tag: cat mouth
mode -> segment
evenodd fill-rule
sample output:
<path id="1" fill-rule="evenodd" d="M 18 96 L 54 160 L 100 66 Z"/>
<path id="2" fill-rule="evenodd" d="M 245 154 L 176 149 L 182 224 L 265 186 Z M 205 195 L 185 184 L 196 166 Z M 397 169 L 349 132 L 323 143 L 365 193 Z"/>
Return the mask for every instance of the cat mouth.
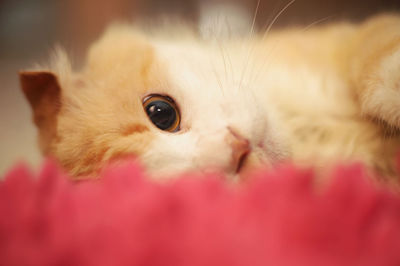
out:
<path id="1" fill-rule="evenodd" d="M 240 178 L 238 179 L 243 181 L 246 180 L 258 169 L 262 167 L 266 167 L 270 166 L 270 164 L 268 160 L 258 152 L 255 150 L 249 150 L 241 155 L 238 160 L 237 166 L 236 167 L 236 171 L 233 173 Z"/>
<path id="2" fill-rule="evenodd" d="M 248 151 L 244 153 L 243 153 L 239 158 L 235 172 L 236 174 L 241 173 L 239 172 L 243 169 L 248 157 L 249 153 L 249 151 Z"/>

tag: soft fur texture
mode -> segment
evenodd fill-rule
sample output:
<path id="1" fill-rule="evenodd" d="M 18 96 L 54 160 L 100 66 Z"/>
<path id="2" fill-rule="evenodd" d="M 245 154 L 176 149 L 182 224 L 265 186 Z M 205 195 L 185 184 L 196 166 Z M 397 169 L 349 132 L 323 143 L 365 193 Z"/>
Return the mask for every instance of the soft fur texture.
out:
<path id="1" fill-rule="evenodd" d="M 139 167 L 133 164 L 108 169 L 101 175 L 102 179 L 71 182 L 53 163 L 46 163 L 37 179 L 26 166 L 15 167 L 0 183 L 0 264 L 9 266 L 18 265 L 30 266 L 71 265 L 80 266 L 168 265 L 241 266 L 245 265 L 258 266 L 272 265 L 325 266 L 396 266 L 400 265 L 400 197 L 371 184 L 360 166 L 338 167 L 332 175 L 332 182 L 323 187 L 314 187 L 313 173 L 287 166 L 273 172 L 260 171 L 250 183 L 239 187 L 228 186 L 217 176 L 188 175 L 175 181 L 162 184 L 150 182 Z"/>
<path id="2" fill-rule="evenodd" d="M 205 40 L 184 27 L 164 28 L 157 32 L 120 25 L 113 25 L 90 49 L 85 67 L 79 71 L 73 71 L 65 54 L 59 52 L 48 73 L 33 72 L 20 74 L 22 86 L 33 108 L 43 154 L 53 156 L 74 176 L 96 173 L 110 159 L 136 155 L 156 176 L 196 169 L 204 171 L 217 168 L 223 170 L 232 178 L 257 165 L 273 165 L 277 162 L 288 159 L 300 164 L 324 165 L 337 160 L 361 160 L 385 177 L 396 177 L 392 160 L 400 146 L 399 128 L 400 52 L 400 17 L 396 15 L 380 15 L 360 24 L 344 23 L 255 34 L 241 38 Z M 161 131 L 152 124 L 142 107 L 143 98 L 152 93 L 167 95 L 175 100 L 182 117 L 180 131 L 173 133 Z M 52 88 L 47 90 L 43 86 Z"/>

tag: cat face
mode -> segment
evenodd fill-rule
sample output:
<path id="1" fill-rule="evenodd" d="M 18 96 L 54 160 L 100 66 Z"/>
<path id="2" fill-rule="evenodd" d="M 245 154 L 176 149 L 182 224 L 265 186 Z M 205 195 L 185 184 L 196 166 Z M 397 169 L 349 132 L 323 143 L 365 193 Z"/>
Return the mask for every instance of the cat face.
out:
<path id="1" fill-rule="evenodd" d="M 244 63 L 242 55 L 231 54 L 229 65 L 215 45 L 202 43 L 190 38 L 177 42 L 145 37 L 129 28 L 120 27 L 109 30 L 104 37 L 91 48 L 85 68 L 80 73 L 73 73 L 63 55 L 59 56 L 53 69 L 54 73 L 33 72 L 21 74 L 21 84 L 34 112 L 35 121 L 39 129 L 39 138 L 43 152 L 47 155 L 53 156 L 75 176 L 95 173 L 108 161 L 131 155 L 138 157 L 151 173 L 172 173 L 194 170 L 221 170 L 233 177 L 256 165 L 273 163 L 285 157 L 286 152 L 275 121 L 273 108 L 252 87 L 262 85 L 250 81 L 250 77 L 240 75 Z"/>

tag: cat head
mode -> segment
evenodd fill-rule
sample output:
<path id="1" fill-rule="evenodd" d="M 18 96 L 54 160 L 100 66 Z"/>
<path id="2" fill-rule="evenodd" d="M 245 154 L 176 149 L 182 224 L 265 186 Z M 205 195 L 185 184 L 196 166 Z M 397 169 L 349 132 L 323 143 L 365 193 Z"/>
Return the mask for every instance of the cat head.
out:
<path id="1" fill-rule="evenodd" d="M 32 108 L 35 123 L 38 127 L 40 147 L 44 155 L 54 157 L 74 176 L 95 174 L 108 161 L 128 156 L 137 156 L 151 172 L 175 173 L 183 171 L 216 169 L 221 170 L 232 176 L 254 165 L 273 163 L 287 156 L 273 110 L 266 99 L 255 93 L 251 86 L 266 86 L 250 82 L 250 77 L 241 75 L 245 62 L 235 48 L 225 48 L 225 52 L 215 43 L 206 43 L 193 36 L 179 38 L 149 37 L 130 27 L 114 26 L 90 48 L 85 66 L 80 72 L 73 72 L 65 53 L 59 52 L 49 71 L 20 72 L 21 86 Z"/>

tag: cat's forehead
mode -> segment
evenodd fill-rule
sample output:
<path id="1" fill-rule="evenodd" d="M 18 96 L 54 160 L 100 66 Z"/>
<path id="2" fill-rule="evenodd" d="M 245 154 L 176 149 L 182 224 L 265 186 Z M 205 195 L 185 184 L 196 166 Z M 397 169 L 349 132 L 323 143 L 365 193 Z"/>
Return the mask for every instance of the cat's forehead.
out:
<path id="1" fill-rule="evenodd" d="M 183 90 L 195 93 L 197 99 L 203 95 L 209 100 L 222 98 L 226 99 L 238 96 L 240 87 L 244 87 L 248 84 L 246 76 L 240 76 L 241 62 L 238 58 L 238 54 L 225 54 L 214 45 L 205 43 L 189 42 L 157 42 L 153 44 L 155 52 L 156 69 L 160 65 L 167 74 L 169 89 L 176 90 Z"/>
<path id="2" fill-rule="evenodd" d="M 212 49 L 206 46 L 202 46 L 190 43 L 162 42 L 158 42 L 153 45 L 155 49 L 156 59 L 160 64 L 165 65 L 170 73 L 175 73 L 174 77 L 184 83 L 200 83 L 205 82 L 209 83 L 216 80 L 216 77 L 219 71 L 219 60 L 212 56 Z"/>
<path id="3" fill-rule="evenodd" d="M 234 83 L 238 79 L 234 78 L 238 71 L 231 65 L 236 65 L 240 63 L 238 59 L 240 51 L 233 51 L 227 42 L 224 49 L 213 43 L 201 42 L 195 40 L 191 42 L 156 42 L 151 45 L 155 48 L 157 59 L 166 64 L 172 70 L 182 72 L 181 76 L 188 75 L 193 79 L 197 78 L 207 82 L 213 81 L 225 84 L 230 82 Z M 230 77 L 227 76 L 229 73 Z"/>
<path id="4" fill-rule="evenodd" d="M 249 119 L 248 115 L 252 113 L 255 118 L 258 112 L 254 97 L 246 87 L 246 79 L 237 72 L 228 64 L 233 64 L 240 69 L 240 61 L 232 61 L 237 59 L 232 56 L 229 63 L 215 46 L 206 44 L 160 42 L 154 44 L 156 65 L 161 65 L 166 72 L 165 83 L 161 82 L 158 87 L 153 88 L 149 88 L 150 92 L 160 92 L 168 95 L 174 98 L 184 113 L 183 120 L 189 119 L 192 125 L 197 124 L 203 126 L 206 124 L 210 127 L 214 124 L 218 127 L 222 127 L 233 122 L 239 126 L 246 127 Z M 155 75 L 161 71 L 155 70 Z"/>

